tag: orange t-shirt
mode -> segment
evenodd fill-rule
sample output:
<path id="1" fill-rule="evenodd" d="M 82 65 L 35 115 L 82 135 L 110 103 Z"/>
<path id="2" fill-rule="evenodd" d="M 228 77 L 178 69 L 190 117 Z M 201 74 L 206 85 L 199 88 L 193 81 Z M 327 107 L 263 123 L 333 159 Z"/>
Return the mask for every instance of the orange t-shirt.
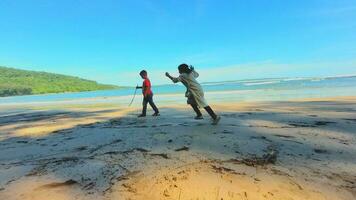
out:
<path id="1" fill-rule="evenodd" d="M 149 95 L 153 94 L 152 93 L 150 80 L 148 78 L 144 79 L 142 89 L 143 87 L 142 92 L 144 96 Z"/>

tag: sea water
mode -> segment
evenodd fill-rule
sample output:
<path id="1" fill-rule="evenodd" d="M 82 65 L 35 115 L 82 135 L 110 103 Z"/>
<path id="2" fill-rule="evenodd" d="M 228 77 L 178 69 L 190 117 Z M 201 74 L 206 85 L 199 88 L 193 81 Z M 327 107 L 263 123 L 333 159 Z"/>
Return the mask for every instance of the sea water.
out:
<path id="1" fill-rule="evenodd" d="M 208 99 L 214 101 L 280 101 L 293 99 L 308 98 L 336 97 L 341 96 L 356 96 L 356 75 L 349 77 L 310 78 L 287 78 L 265 79 L 244 80 L 217 82 L 201 83 Z M 83 92 L 36 95 L 5 97 L 0 98 L 0 105 L 26 103 L 26 104 L 46 102 L 57 102 L 74 101 L 78 102 L 89 99 L 96 100 L 105 101 L 105 99 L 112 99 L 116 97 L 122 97 L 127 96 L 128 101 L 135 91 L 135 88 L 124 88 L 126 89 Z M 184 98 L 185 88 L 180 84 L 171 84 L 167 85 L 153 85 L 153 91 L 156 96 L 163 97 L 173 97 L 177 95 Z M 175 101 L 174 98 L 168 98 L 167 101 Z M 140 96 L 140 90 L 136 93 Z"/>

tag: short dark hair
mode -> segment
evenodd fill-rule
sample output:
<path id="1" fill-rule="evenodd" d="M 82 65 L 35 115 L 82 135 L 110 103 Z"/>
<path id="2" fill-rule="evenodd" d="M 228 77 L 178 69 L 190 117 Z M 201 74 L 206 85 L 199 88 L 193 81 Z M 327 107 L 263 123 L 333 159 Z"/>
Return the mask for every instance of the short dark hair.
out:
<path id="1" fill-rule="evenodd" d="M 146 70 L 143 70 L 139 73 L 141 76 L 146 75 L 147 77 L 147 71 Z"/>
<path id="2" fill-rule="evenodd" d="M 178 67 L 179 74 L 180 73 L 187 73 L 187 74 L 191 73 L 192 70 L 190 68 L 187 64 L 183 63 L 182 65 L 181 63 Z"/>

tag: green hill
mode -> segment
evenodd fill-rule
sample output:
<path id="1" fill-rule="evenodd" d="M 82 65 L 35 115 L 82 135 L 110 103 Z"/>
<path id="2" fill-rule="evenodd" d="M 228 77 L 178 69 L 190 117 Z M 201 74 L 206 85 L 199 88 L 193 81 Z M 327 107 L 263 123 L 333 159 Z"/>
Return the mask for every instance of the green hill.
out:
<path id="1" fill-rule="evenodd" d="M 76 77 L 45 72 L 41 72 L 22 70 L 11 68 L 4 67 L 0 67 L 0 96 L 4 97 L 5 96 L 23 95 L 38 94 L 53 93 L 72 92 L 89 91 L 100 90 L 115 89 L 120 88 L 117 86 L 100 84 L 94 81 L 83 79 Z"/>

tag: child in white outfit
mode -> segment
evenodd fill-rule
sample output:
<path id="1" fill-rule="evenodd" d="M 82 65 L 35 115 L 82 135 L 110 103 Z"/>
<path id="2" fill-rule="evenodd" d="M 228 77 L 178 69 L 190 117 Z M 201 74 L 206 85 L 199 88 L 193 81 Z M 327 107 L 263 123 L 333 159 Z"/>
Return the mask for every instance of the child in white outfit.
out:
<path id="1" fill-rule="evenodd" d="M 186 64 L 181 64 L 178 68 L 179 73 L 180 73 L 179 77 L 173 77 L 167 72 L 166 71 L 166 76 L 171 79 L 174 83 L 181 82 L 187 89 L 185 96 L 188 98 L 187 103 L 191 105 L 197 115 L 194 119 L 203 119 L 202 114 L 199 109 L 200 108 L 204 108 L 209 114 L 212 117 L 214 126 L 215 125 L 219 123 L 220 117 L 216 115 L 209 105 L 207 103 L 204 97 L 204 92 L 201 86 L 197 81 L 196 78 L 198 78 L 200 74 L 198 74 L 191 65 L 190 67 Z"/>

